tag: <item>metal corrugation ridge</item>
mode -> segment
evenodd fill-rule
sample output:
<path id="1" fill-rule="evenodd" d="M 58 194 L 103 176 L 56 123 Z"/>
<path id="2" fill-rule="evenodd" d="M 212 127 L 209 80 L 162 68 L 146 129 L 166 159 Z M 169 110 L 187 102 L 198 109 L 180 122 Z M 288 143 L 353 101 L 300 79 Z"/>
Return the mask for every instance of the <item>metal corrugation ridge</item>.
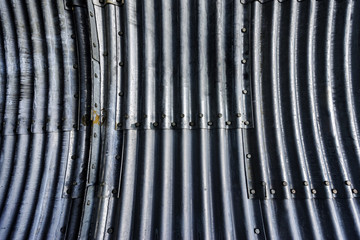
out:
<path id="1" fill-rule="evenodd" d="M 359 88 L 358 79 L 359 31 L 356 27 L 359 21 L 359 5 L 357 1 L 291 1 L 243 2 L 230 1 L 150 1 L 88 2 L 92 34 L 94 78 L 93 107 L 97 104 L 101 121 L 92 138 L 102 147 L 92 155 L 91 161 L 97 168 L 89 172 L 90 179 L 84 216 L 93 220 L 84 223 L 81 235 L 85 238 L 108 239 L 183 239 L 243 239 L 264 238 L 281 239 L 288 238 L 321 239 L 360 237 L 358 189 L 359 161 L 357 119 Z"/>
<path id="2" fill-rule="evenodd" d="M 91 61 L 86 8 L 75 7 L 71 10 L 66 10 L 62 0 L 44 1 L 27 1 L 0 1 L 0 117 L 1 121 L 0 150 L 0 239 L 49 239 L 74 238 L 79 230 L 87 173 L 87 165 L 90 143 L 90 130 L 89 125 L 91 93 L 90 82 Z"/>
<path id="3" fill-rule="evenodd" d="M 54 0 L 37 2 L 29 0 L 20 3 L 13 1 L 0 1 L 0 239 L 9 239 L 300 239 L 360 239 L 360 208 L 358 191 L 360 183 L 360 137 L 359 129 L 360 69 L 360 2 L 356 0 L 303 1 L 241 0 L 201 0 L 197 1 L 139 0 Z"/>

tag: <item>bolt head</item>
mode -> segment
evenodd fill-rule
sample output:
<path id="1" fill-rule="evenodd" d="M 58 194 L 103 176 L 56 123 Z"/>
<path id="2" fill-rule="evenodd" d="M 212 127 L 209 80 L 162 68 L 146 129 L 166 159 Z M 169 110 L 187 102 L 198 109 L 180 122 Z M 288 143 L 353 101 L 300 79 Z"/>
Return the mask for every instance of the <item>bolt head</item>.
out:
<path id="1" fill-rule="evenodd" d="M 109 228 L 107 231 L 108 234 L 112 234 L 113 232 L 113 228 Z"/>
<path id="2" fill-rule="evenodd" d="M 253 189 L 251 189 L 250 192 L 250 194 L 255 194 L 257 192 Z"/>
<path id="3" fill-rule="evenodd" d="M 245 121 L 244 123 L 245 125 L 249 125 L 251 123 L 249 121 Z"/>
<path id="4" fill-rule="evenodd" d="M 176 125 L 175 121 L 174 123 L 173 121 L 171 124 L 172 127 L 175 127 Z"/>
<path id="5" fill-rule="evenodd" d="M 296 193 L 296 190 L 295 189 L 291 189 L 291 193 L 294 194 Z"/>
<path id="6" fill-rule="evenodd" d="M 241 30 L 242 33 L 245 33 L 247 30 L 244 26 Z"/>
<path id="7" fill-rule="evenodd" d="M 246 59 L 242 59 L 241 62 L 242 64 L 246 64 L 247 60 L 246 62 Z"/>
<path id="8" fill-rule="evenodd" d="M 358 190 L 356 189 L 352 189 L 352 191 L 354 194 L 358 194 Z"/>
<path id="9" fill-rule="evenodd" d="M 208 126 L 212 126 L 213 124 L 213 122 L 209 121 L 208 124 Z"/>
<path id="10" fill-rule="evenodd" d="M 308 186 L 308 182 L 306 181 L 304 181 L 303 184 L 304 186 Z"/>
<path id="11" fill-rule="evenodd" d="M 245 89 L 243 90 L 242 91 L 243 94 L 247 94 L 249 92 Z"/>
<path id="12" fill-rule="evenodd" d="M 231 125 L 231 121 L 226 121 L 226 125 L 229 125 L 227 126 Z"/>
<path id="13" fill-rule="evenodd" d="M 256 234 L 260 234 L 260 229 L 256 228 L 254 230 L 255 235 Z"/>
<path id="14" fill-rule="evenodd" d="M 311 193 L 314 194 L 318 193 L 317 192 L 315 189 L 311 189 Z"/>
<path id="15" fill-rule="evenodd" d="M 337 194 L 338 193 L 336 189 L 332 189 L 332 193 L 335 194 Z"/>
<path id="16" fill-rule="evenodd" d="M 324 184 L 327 186 L 329 186 L 329 182 L 328 181 L 324 181 Z"/>
<path id="17" fill-rule="evenodd" d="M 283 186 L 287 186 L 287 182 L 285 181 L 283 181 L 282 184 Z"/>
<path id="18" fill-rule="evenodd" d="M 158 122 L 154 122 L 153 125 L 154 127 L 158 127 L 159 123 Z"/>
<path id="19" fill-rule="evenodd" d="M 271 189 L 270 192 L 271 194 L 275 194 L 277 192 L 273 189 Z"/>
<path id="20" fill-rule="evenodd" d="M 345 185 L 350 186 L 351 184 L 351 183 L 348 179 L 346 182 L 345 180 Z"/>
<path id="21" fill-rule="evenodd" d="M 250 159 L 252 156 L 249 152 L 247 155 L 246 153 L 246 158 Z"/>

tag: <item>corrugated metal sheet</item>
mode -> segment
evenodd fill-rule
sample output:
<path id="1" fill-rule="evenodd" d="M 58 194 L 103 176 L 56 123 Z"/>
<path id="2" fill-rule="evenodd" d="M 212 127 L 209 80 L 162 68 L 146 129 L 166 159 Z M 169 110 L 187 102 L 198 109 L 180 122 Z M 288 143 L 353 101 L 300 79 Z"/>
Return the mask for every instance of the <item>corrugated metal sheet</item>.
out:
<path id="1" fill-rule="evenodd" d="M 135 0 L 115 1 L 109 0 L 67 1 L 57 0 L 35 3 L 29 0 L 23 3 L 3 2 L 0 12 L 0 118 L 4 121 L 1 127 L 0 184 L 0 238 L 163 239 L 323 239 L 360 238 L 360 208 L 358 192 L 360 181 L 360 140 L 359 136 L 360 58 L 360 4 L 357 0 L 341 1 L 251 1 L 243 0 L 199 1 Z"/>

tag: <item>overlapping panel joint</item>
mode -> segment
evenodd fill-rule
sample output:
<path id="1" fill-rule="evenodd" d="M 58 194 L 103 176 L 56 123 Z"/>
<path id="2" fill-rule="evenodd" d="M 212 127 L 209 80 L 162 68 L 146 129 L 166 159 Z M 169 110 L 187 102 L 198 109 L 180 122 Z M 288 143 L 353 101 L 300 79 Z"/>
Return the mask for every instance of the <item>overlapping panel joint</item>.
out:
<path id="1" fill-rule="evenodd" d="M 89 37 L 87 31 L 87 12 L 85 8 L 74 8 L 69 0 L 67 11 L 63 0 L 51 1 L 1 1 L 0 16 L 0 149 L 0 239 L 58 239 L 76 235 L 79 230 L 82 206 L 87 174 L 87 161 L 89 157 L 90 137 L 90 107 L 91 93 Z"/>
<path id="2" fill-rule="evenodd" d="M 275 2 L 263 4 L 256 2 L 252 3 L 252 32 L 251 36 L 252 48 L 252 67 L 254 110 L 254 129 L 244 131 L 245 143 L 246 165 L 250 169 L 248 179 L 250 197 L 266 199 L 279 198 L 358 198 L 360 164 L 360 140 L 359 136 L 360 90 L 359 71 L 359 34 L 360 6 L 358 1 L 288 1 L 280 3 Z"/>

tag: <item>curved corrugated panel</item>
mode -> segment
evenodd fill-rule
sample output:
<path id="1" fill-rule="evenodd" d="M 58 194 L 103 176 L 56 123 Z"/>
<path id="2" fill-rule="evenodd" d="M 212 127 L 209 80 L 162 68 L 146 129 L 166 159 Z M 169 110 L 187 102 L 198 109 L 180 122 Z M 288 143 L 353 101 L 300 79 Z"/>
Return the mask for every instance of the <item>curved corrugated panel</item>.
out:
<path id="1" fill-rule="evenodd" d="M 0 1 L 0 117 L 1 121 L 0 160 L 0 239 L 57 239 L 76 236 L 79 229 L 87 174 L 87 161 L 89 153 L 90 129 L 86 120 L 90 115 L 90 81 L 91 61 L 86 8 L 70 10 L 65 10 L 63 1 Z"/>
<path id="2" fill-rule="evenodd" d="M 356 0 L 303 1 L 237 0 L 184 1 L 152 0 L 108 0 L 68 1 L 58 0 L 35 2 L 28 0 L 20 4 L 15 1 L 3 2 L 0 11 L 0 114 L 1 124 L 0 161 L 0 239 L 59 239 L 63 238 L 102 239 L 347 239 L 360 238 L 360 208 L 358 190 L 360 186 L 360 135 L 359 131 L 360 91 L 360 28 L 360 3 Z"/>

